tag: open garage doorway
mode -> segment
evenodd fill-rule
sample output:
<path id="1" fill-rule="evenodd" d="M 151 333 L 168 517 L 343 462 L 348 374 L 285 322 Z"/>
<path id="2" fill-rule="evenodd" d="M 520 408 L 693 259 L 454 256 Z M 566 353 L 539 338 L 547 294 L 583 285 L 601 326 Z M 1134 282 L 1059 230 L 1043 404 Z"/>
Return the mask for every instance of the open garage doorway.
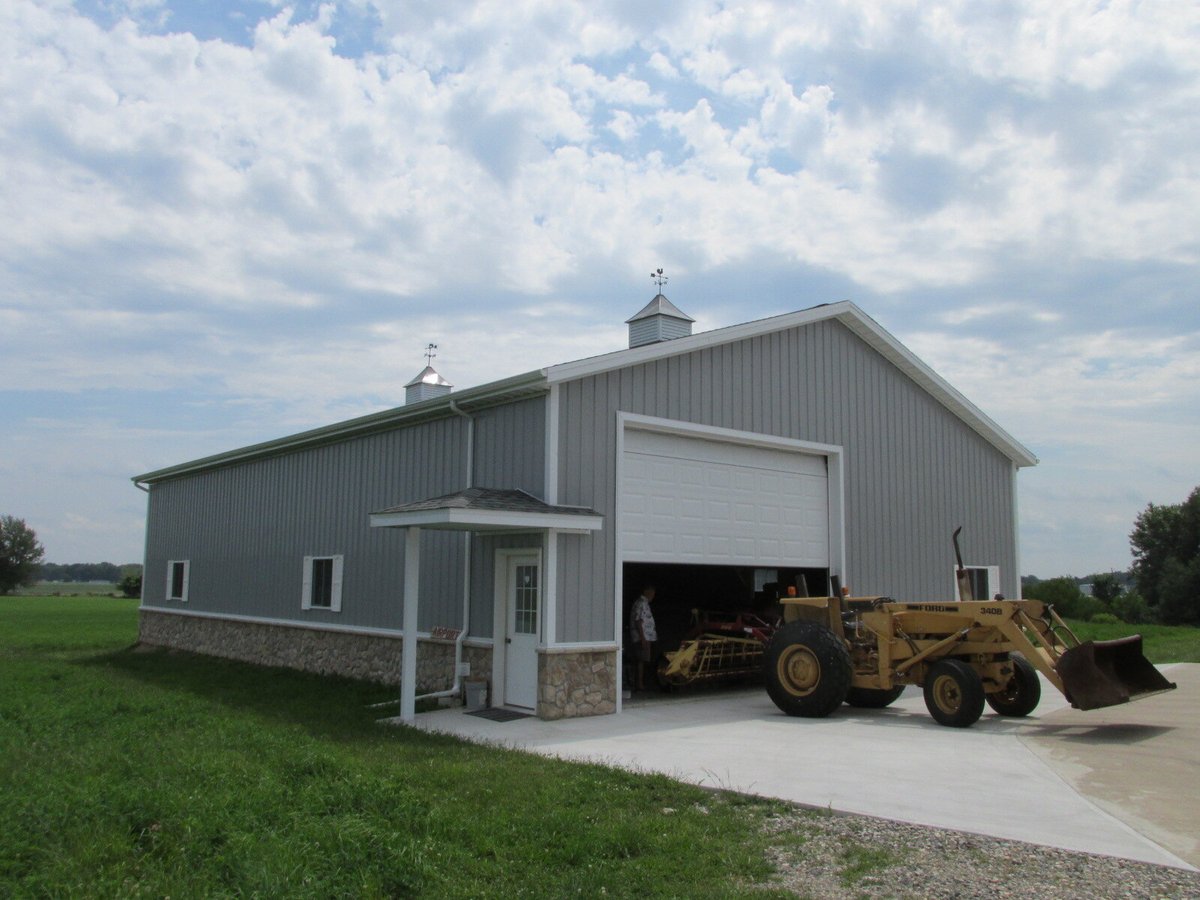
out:
<path id="1" fill-rule="evenodd" d="M 625 644 L 623 682 L 631 691 L 636 682 L 637 653 L 630 636 L 631 607 L 646 585 L 653 585 L 657 593 L 652 607 L 658 636 L 652 670 L 646 673 L 645 682 L 649 694 L 684 694 L 699 690 L 713 690 L 757 680 L 757 665 L 753 648 L 738 642 L 763 639 L 778 623 L 781 613 L 778 599 L 793 590 L 800 596 L 826 596 L 830 589 L 828 569 L 811 568 L 758 568 L 746 566 L 677 564 L 636 562 L 623 564 L 622 587 L 623 608 L 622 627 Z M 683 648 L 706 656 L 689 664 L 685 670 L 665 674 L 671 655 Z M 738 638 L 727 645 L 711 643 L 685 646 L 709 634 Z"/>

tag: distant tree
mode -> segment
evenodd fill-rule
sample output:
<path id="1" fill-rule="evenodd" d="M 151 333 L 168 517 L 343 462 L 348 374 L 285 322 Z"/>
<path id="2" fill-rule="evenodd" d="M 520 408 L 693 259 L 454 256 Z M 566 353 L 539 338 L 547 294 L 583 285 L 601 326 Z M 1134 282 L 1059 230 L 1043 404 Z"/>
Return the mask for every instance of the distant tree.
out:
<path id="1" fill-rule="evenodd" d="M 0 516 L 0 594 L 7 594 L 16 588 L 33 582 L 36 578 L 39 564 L 44 556 L 44 548 L 38 541 L 35 531 L 22 520 L 8 515 Z"/>
<path id="2" fill-rule="evenodd" d="M 1118 596 L 1110 606 L 1110 611 L 1123 622 L 1131 624 L 1143 624 L 1153 622 L 1155 618 L 1153 612 L 1145 600 L 1137 590 L 1127 590 Z"/>
<path id="3" fill-rule="evenodd" d="M 1133 572 L 1139 591 L 1156 611 L 1159 619 L 1167 624 L 1200 624 L 1200 487 L 1196 487 L 1182 504 L 1162 505 L 1149 504 L 1137 517 L 1130 539 L 1134 559 Z"/>
<path id="4" fill-rule="evenodd" d="M 39 568 L 39 579 L 43 581 L 76 583 L 85 582 L 102 582 L 117 583 L 123 576 L 122 568 L 108 562 L 101 563 L 75 563 L 67 564 L 43 563 Z"/>
<path id="5" fill-rule="evenodd" d="M 1200 625 L 1200 556 L 1194 556 L 1187 564 L 1176 558 L 1172 558 L 1167 561 L 1159 581 L 1159 594 L 1158 617 L 1164 624 L 1177 624 Z"/>
<path id="6" fill-rule="evenodd" d="M 1114 602 L 1124 591 L 1124 586 L 1116 573 L 1103 573 L 1094 575 L 1090 580 L 1092 585 L 1092 596 L 1110 609 Z"/>
<path id="7" fill-rule="evenodd" d="M 118 587 L 126 598 L 140 598 L 142 586 L 142 575 L 139 571 L 125 575 L 118 583 Z"/>
<path id="8" fill-rule="evenodd" d="M 1039 581 L 1035 584 L 1024 586 L 1023 597 L 1039 600 L 1053 606 L 1058 614 L 1065 617 L 1088 620 L 1093 615 L 1104 610 L 1103 605 L 1098 601 L 1083 594 L 1074 577 L 1064 576 Z"/>

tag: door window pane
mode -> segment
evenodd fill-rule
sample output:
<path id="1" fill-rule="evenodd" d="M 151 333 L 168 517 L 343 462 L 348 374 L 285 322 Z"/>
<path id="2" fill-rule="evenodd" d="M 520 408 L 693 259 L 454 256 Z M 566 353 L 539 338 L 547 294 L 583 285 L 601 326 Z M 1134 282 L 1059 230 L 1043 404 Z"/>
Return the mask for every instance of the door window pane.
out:
<path id="1" fill-rule="evenodd" d="M 537 631 L 538 597 L 538 565 L 518 565 L 515 572 L 516 584 L 514 633 L 535 635 Z"/>

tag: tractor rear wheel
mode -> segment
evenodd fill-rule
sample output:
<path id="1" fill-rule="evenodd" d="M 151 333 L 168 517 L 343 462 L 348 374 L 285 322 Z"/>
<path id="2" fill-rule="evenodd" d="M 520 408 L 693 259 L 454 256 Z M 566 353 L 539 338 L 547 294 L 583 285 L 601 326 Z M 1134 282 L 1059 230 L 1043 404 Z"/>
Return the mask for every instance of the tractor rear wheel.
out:
<path id="1" fill-rule="evenodd" d="M 977 672 L 967 663 L 959 659 L 947 658 L 939 661 L 929 668 L 924 683 L 924 694 L 926 705 L 934 719 L 940 724 L 952 727 L 968 727 L 977 721 L 982 713 L 985 699 L 982 682 Z"/>
<path id="2" fill-rule="evenodd" d="M 1007 685 L 1001 691 L 987 695 L 986 700 L 995 712 L 1003 716 L 1020 717 L 1026 716 L 1036 708 L 1040 700 L 1041 686 L 1036 669 L 1024 656 L 1012 655 L 1009 659 L 1015 670 Z"/>
<path id="3" fill-rule="evenodd" d="M 839 707 L 845 699 L 849 689 L 852 673 L 850 658 L 844 643 L 831 629 L 817 622 L 797 621 L 785 625 L 776 633 L 765 653 L 764 672 L 768 694 L 776 705 L 789 716 L 825 717 Z"/>
<path id="4" fill-rule="evenodd" d="M 884 708 L 892 704 L 900 696 L 904 689 L 903 684 L 890 689 L 879 689 L 850 687 L 845 701 L 848 705 L 858 708 L 877 709 Z"/>

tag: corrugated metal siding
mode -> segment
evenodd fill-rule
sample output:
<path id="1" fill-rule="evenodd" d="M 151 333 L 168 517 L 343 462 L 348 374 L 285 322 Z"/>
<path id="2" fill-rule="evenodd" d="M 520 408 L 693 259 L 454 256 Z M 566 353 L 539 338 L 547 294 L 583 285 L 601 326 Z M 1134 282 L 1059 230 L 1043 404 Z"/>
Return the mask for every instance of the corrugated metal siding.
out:
<path id="1" fill-rule="evenodd" d="M 606 516 L 606 529 L 587 540 L 563 542 L 560 554 L 559 639 L 567 642 L 613 639 L 616 413 L 622 411 L 841 446 L 844 450 L 847 573 L 845 580 L 857 594 L 881 593 L 908 599 L 950 599 L 954 560 L 949 536 L 956 525 L 964 524 L 963 547 L 967 563 L 1000 565 L 1004 592 L 1015 597 L 1016 585 L 1011 462 L 838 322 L 827 321 L 563 383 L 560 392 L 560 503 L 589 505 Z"/>
<path id="2" fill-rule="evenodd" d="M 542 396 L 483 410 L 475 415 L 475 459 L 474 486 L 519 489 L 545 500 L 545 441 L 546 399 Z"/>
<path id="3" fill-rule="evenodd" d="M 403 577 L 403 536 L 400 531 L 369 527 L 369 513 L 389 506 L 455 491 L 466 486 L 466 419 L 453 417 L 153 484 L 149 501 L 145 604 L 181 605 L 165 599 L 167 560 L 190 559 L 188 610 L 393 629 L 400 626 Z M 488 409 L 476 417 L 477 483 L 542 492 L 545 404 L 541 398 Z M 420 629 L 461 623 L 465 538 L 463 534 L 427 531 L 422 536 Z M 301 610 L 303 556 L 344 554 L 342 611 Z M 475 605 L 487 605 L 473 621 L 491 628 L 491 597 L 479 583 L 472 592 Z"/>
<path id="4" fill-rule="evenodd" d="M 542 499 L 545 492 L 545 440 L 546 398 L 538 397 L 484 410 L 475 415 L 475 437 L 473 482 L 475 486 L 520 489 Z M 472 538 L 470 632 L 472 636 L 491 637 L 493 628 L 494 578 L 495 550 L 505 548 L 542 547 L 541 534 L 524 535 L 476 536 Z"/>

